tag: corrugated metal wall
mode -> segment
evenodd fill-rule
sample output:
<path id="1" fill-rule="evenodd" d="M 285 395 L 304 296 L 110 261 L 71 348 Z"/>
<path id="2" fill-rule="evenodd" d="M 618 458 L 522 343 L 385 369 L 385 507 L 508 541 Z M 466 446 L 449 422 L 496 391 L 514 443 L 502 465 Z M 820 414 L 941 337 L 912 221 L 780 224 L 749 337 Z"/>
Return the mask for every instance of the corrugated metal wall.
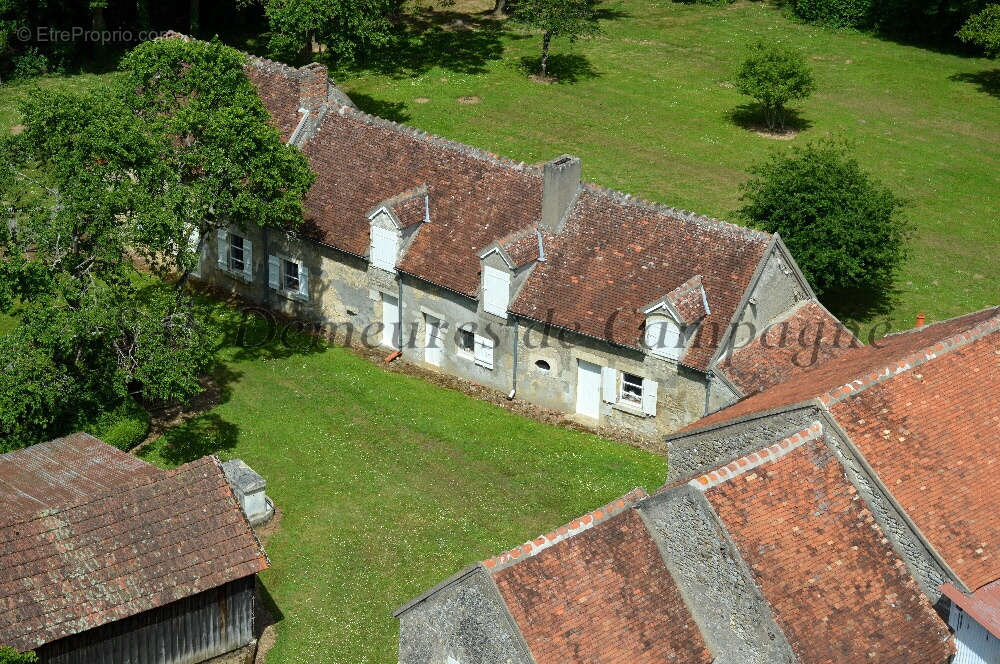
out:
<path id="1" fill-rule="evenodd" d="M 37 651 L 42 664 L 195 664 L 246 645 L 253 639 L 255 577 L 251 576 L 142 614 L 48 644 Z"/>
<path id="2" fill-rule="evenodd" d="M 981 625 L 955 604 L 952 602 L 949 619 L 949 623 L 955 633 L 956 649 L 956 654 L 952 660 L 952 664 L 1000 664 L 1000 640 L 991 634 Z"/>

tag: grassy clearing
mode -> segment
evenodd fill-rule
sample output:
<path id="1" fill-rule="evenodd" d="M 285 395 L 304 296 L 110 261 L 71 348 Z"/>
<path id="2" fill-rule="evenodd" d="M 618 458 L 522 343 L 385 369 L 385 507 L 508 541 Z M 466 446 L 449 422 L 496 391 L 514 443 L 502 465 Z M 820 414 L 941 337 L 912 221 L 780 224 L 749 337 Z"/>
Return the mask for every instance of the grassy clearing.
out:
<path id="1" fill-rule="evenodd" d="M 483 18 L 484 0 L 472 0 L 442 12 L 424 12 L 409 48 L 399 50 L 398 61 L 337 74 L 338 82 L 367 110 L 519 159 L 535 163 L 569 151 L 582 157 L 586 178 L 672 205 L 726 218 L 738 205 L 738 184 L 745 179 L 747 166 L 774 151 L 821 136 L 850 140 L 863 163 L 909 202 L 907 214 L 916 226 L 912 258 L 899 280 L 900 298 L 890 319 L 895 327 L 908 327 L 920 310 L 935 320 L 997 303 L 1000 277 L 994 261 L 1000 247 L 1000 69 L 996 62 L 944 54 L 859 34 L 796 23 L 765 2 L 744 2 L 722 7 L 641 0 L 624 0 L 601 36 L 572 44 L 556 40 L 552 67 L 563 83 L 542 85 L 528 79 L 522 67 L 538 56 L 539 37 L 503 31 Z M 803 132 L 789 142 L 762 137 L 746 126 L 746 101 L 732 86 L 733 73 L 750 41 L 759 38 L 784 41 L 808 54 L 820 90 L 800 108 Z M 479 104 L 458 103 L 460 97 L 477 97 Z M 462 29 L 457 21 L 482 29 Z"/>
<path id="2" fill-rule="evenodd" d="M 284 513 L 280 529 L 267 543 L 274 567 L 261 578 L 282 614 L 278 642 L 267 662 L 395 662 L 397 629 L 390 610 L 466 565 L 522 542 L 638 486 L 658 487 L 665 475 L 665 462 L 660 458 L 589 435 L 547 426 L 417 379 L 391 373 L 341 348 L 323 348 L 297 353 L 278 346 L 253 352 L 227 347 L 217 375 L 223 386 L 223 404 L 165 435 L 143 457 L 166 467 L 215 451 L 225 459 L 239 456 L 268 479 L 268 493 Z"/>

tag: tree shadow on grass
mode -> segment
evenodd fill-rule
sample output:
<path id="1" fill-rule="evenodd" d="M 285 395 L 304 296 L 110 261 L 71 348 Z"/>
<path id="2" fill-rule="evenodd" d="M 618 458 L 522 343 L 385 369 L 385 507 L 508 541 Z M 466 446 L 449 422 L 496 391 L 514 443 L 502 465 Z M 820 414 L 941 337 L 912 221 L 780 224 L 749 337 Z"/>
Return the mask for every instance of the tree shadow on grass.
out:
<path id="1" fill-rule="evenodd" d="M 958 82 L 972 83 L 978 86 L 979 91 L 990 95 L 994 97 L 1000 98 L 1000 68 L 985 70 L 978 72 L 962 72 L 951 75 L 948 80 Z"/>
<path id="2" fill-rule="evenodd" d="M 728 113 L 729 120 L 738 126 L 748 130 L 780 138 L 785 137 L 791 138 L 795 135 L 812 127 L 812 121 L 802 117 L 797 109 L 786 109 L 786 115 L 785 128 L 773 130 L 769 129 L 764 119 L 764 115 L 760 105 L 753 103 L 739 105 Z"/>
<path id="3" fill-rule="evenodd" d="M 870 323 L 877 318 L 889 316 L 895 309 L 900 300 L 902 291 L 890 283 L 888 286 L 863 289 L 847 289 L 824 292 L 820 299 L 824 305 L 839 318 L 865 324 Z"/>
<path id="4" fill-rule="evenodd" d="M 504 27 L 503 21 L 489 16 L 450 11 L 439 11 L 427 6 L 405 15 L 400 22 L 400 35 L 393 45 L 381 50 L 364 61 L 343 66 L 342 71 L 352 74 L 359 74 L 367 71 L 399 78 L 418 76 L 436 66 L 458 74 L 474 74 L 485 73 L 488 62 L 502 59 Z"/>
<path id="5" fill-rule="evenodd" d="M 180 465 L 211 454 L 216 454 L 234 449 L 238 441 L 239 430 L 236 425 L 225 420 L 216 413 L 208 413 L 167 431 L 157 441 L 138 452 L 139 457 L 146 457 L 155 454 L 172 466 Z"/>
<path id="6" fill-rule="evenodd" d="M 540 76 L 541 64 L 541 56 L 525 56 L 520 59 L 520 68 L 526 75 L 536 77 L 539 82 L 566 83 L 571 84 L 583 80 L 591 80 L 597 78 L 601 75 L 592 65 L 586 57 L 576 54 L 554 54 L 549 56 L 548 63 L 548 77 L 543 81 Z"/>
<path id="7" fill-rule="evenodd" d="M 395 102 L 379 100 L 367 95 L 358 93 L 352 93 L 348 95 L 362 111 L 381 118 L 402 123 L 410 120 L 410 115 L 406 110 L 406 104 L 402 102 Z"/>

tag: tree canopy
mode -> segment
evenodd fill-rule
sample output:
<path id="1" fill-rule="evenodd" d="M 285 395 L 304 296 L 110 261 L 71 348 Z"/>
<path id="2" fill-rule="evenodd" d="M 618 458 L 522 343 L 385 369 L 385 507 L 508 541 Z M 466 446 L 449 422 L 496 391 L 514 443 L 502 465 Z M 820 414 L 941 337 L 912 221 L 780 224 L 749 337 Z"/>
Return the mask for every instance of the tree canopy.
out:
<path id="1" fill-rule="evenodd" d="M 820 141 L 777 155 L 751 168 L 752 178 L 742 186 L 744 206 L 737 213 L 752 226 L 771 233 L 779 233 L 817 293 L 834 296 L 854 292 L 885 293 L 890 289 L 896 273 L 906 255 L 907 224 L 900 215 L 901 200 L 864 170 L 843 145 Z"/>
<path id="2" fill-rule="evenodd" d="M 990 4 L 986 8 L 970 17 L 958 32 L 957 37 L 964 42 L 972 44 L 982 49 L 988 57 L 995 57 L 1000 54 L 1000 4 Z"/>
<path id="3" fill-rule="evenodd" d="M 805 99 L 815 90 L 816 85 L 811 72 L 804 58 L 798 51 L 774 42 L 757 41 L 751 46 L 749 55 L 742 63 L 736 75 L 736 87 L 741 93 L 757 100 L 768 128 L 772 130 L 785 127 L 787 116 L 786 105 L 790 102 Z"/>
<path id="4" fill-rule="evenodd" d="M 0 234 L 0 311 L 15 312 L 20 324 L 0 340 L 0 446 L 15 447 L 59 435 L 134 395 L 148 401 L 185 400 L 200 391 L 199 375 L 211 364 L 216 331 L 183 284 L 199 262 L 203 240 L 219 227 L 247 223 L 295 228 L 302 218 L 302 200 L 314 178 L 301 151 L 283 143 L 243 69 L 243 55 L 221 45 L 170 39 L 145 43 L 121 62 L 122 74 L 112 88 L 87 95 L 41 90 L 21 103 L 25 129 L 0 145 L 0 202 L 13 213 L 5 233 Z M 163 280 L 179 275 L 175 288 L 166 288 L 137 269 L 139 260 Z"/>
<path id="5" fill-rule="evenodd" d="M 600 29 L 596 10 L 601 0 L 517 0 L 512 13 L 513 18 L 519 22 L 542 31 L 542 51 L 540 65 L 541 75 L 546 77 L 551 40 L 556 37 L 567 37 L 571 42 L 582 36 L 598 33 Z"/>
<path id="6" fill-rule="evenodd" d="M 36 656 L 33 652 L 24 653 L 20 653 L 12 648 L 4 646 L 0 646 L 0 664 L 33 664 L 38 661 Z"/>
<path id="7" fill-rule="evenodd" d="M 312 41 L 322 44 L 335 58 L 351 60 L 388 45 L 392 38 L 394 29 L 388 17 L 398 9 L 396 0 L 266 0 L 264 5 L 271 32 L 269 50 L 277 57 L 290 61 L 312 58 Z"/>

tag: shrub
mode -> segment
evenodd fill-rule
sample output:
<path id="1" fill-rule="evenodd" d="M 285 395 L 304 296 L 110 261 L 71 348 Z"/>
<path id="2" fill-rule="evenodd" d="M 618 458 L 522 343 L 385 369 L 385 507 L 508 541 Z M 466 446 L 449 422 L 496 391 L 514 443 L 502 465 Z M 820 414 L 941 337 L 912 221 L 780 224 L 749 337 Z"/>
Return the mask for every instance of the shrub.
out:
<path id="1" fill-rule="evenodd" d="M 787 114 L 786 103 L 807 98 L 815 89 L 815 81 L 802 55 L 796 51 L 773 42 L 758 41 L 751 46 L 750 53 L 741 66 L 736 75 L 736 84 L 738 91 L 755 99 L 759 103 L 767 126 L 772 130 L 778 127 L 784 128 Z"/>
<path id="2" fill-rule="evenodd" d="M 150 417 L 144 408 L 134 399 L 130 397 L 112 410 L 102 413 L 92 424 L 81 427 L 96 437 L 113 446 L 124 451 L 128 451 L 143 441 L 150 431 Z"/>
<path id="3" fill-rule="evenodd" d="M 794 0 L 794 10 L 797 15 L 807 21 L 823 23 L 838 27 L 862 28 L 868 26 L 871 20 L 872 6 L 871 0 Z"/>
<path id="4" fill-rule="evenodd" d="M 16 81 L 25 80 L 39 76 L 47 71 L 47 59 L 45 55 L 39 52 L 37 48 L 33 47 L 28 49 L 24 53 L 14 56 L 12 59 L 13 68 L 10 76 L 11 81 Z"/>
<path id="5" fill-rule="evenodd" d="M 988 57 L 994 57 L 1000 54 L 1000 4 L 991 4 L 981 11 L 971 16 L 958 32 L 956 36 L 964 42 L 972 44 L 982 49 Z"/>
<path id="6" fill-rule="evenodd" d="M 751 169 L 752 178 L 742 186 L 744 206 L 737 213 L 751 225 L 767 232 L 780 234 L 817 293 L 845 294 L 855 292 L 871 294 L 888 293 L 898 268 L 906 256 L 907 223 L 899 215 L 902 201 L 865 171 L 843 146 L 827 142 L 792 149 L 788 154 L 776 154 Z"/>
<path id="7" fill-rule="evenodd" d="M 4 646 L 0 646 L 0 664 L 32 664 L 38 661 L 36 655 L 32 652 L 20 653 L 12 648 Z"/>

